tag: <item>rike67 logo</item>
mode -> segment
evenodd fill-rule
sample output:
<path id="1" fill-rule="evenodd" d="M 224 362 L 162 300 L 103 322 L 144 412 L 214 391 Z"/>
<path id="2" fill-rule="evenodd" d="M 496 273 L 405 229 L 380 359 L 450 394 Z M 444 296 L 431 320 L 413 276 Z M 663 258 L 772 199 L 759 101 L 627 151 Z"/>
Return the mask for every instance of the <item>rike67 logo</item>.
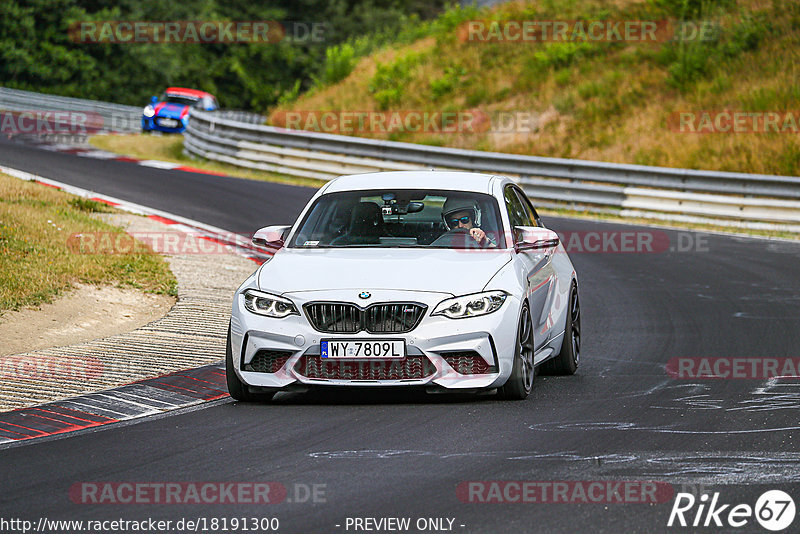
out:
<path id="1" fill-rule="evenodd" d="M 753 525 L 754 520 L 764 528 L 771 531 L 783 531 L 793 523 L 796 513 L 795 504 L 791 496 L 781 490 L 771 490 L 762 494 L 757 500 L 754 507 L 743 503 L 734 505 L 720 502 L 720 492 L 715 492 L 711 497 L 706 493 L 702 493 L 698 499 L 693 493 L 678 493 L 669 516 L 667 526 L 694 527 L 720 527 L 739 528 Z"/>

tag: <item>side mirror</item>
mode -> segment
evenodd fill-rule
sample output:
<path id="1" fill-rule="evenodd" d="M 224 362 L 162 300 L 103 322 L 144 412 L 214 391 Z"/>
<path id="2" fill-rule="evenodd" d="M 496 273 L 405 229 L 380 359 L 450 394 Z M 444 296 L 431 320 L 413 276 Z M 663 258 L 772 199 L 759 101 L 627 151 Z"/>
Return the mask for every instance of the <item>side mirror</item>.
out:
<path id="1" fill-rule="evenodd" d="M 258 246 L 269 248 L 278 249 L 282 248 L 285 244 L 285 240 L 291 230 L 291 226 L 276 225 L 262 228 L 256 231 L 252 238 L 252 243 Z"/>
<path id="2" fill-rule="evenodd" d="M 151 104 L 156 104 L 158 101 L 158 97 L 156 96 L 152 96 L 150 100 Z"/>
<path id="3" fill-rule="evenodd" d="M 515 251 L 534 250 L 550 248 L 557 246 L 560 242 L 559 235 L 555 232 L 546 228 L 538 227 L 518 226 L 513 229 L 515 237 L 514 242 Z"/>

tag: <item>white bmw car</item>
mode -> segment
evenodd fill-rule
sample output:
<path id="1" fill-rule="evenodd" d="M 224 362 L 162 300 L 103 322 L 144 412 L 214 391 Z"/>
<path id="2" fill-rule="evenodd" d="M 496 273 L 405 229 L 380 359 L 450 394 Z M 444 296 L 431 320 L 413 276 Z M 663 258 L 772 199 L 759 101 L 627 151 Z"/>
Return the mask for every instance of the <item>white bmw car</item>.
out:
<path id="1" fill-rule="evenodd" d="M 482 174 L 430 171 L 403 171 L 342 176 L 324 185 L 311 199 L 293 226 L 272 226 L 256 231 L 252 242 L 275 250 L 274 256 L 245 281 L 235 294 L 228 336 L 226 365 L 228 390 L 234 399 L 246 401 L 270 400 L 276 392 L 331 386 L 369 387 L 416 386 L 432 391 L 462 391 L 497 390 L 504 399 L 524 399 L 529 395 L 538 369 L 555 374 L 574 374 L 580 361 L 580 314 L 577 274 L 556 233 L 544 227 L 524 192 L 508 178 Z"/>

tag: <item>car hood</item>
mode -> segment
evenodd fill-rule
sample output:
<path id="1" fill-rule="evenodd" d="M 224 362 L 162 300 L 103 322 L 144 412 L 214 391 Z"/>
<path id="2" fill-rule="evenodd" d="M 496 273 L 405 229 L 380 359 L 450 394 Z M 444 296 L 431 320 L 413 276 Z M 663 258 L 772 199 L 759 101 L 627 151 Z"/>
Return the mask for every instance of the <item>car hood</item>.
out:
<path id="1" fill-rule="evenodd" d="M 166 118 L 181 119 L 185 115 L 188 109 L 188 106 L 171 103 L 160 103 L 156 105 L 155 112 L 156 116 Z"/>
<path id="2" fill-rule="evenodd" d="M 308 250 L 291 248 L 279 250 L 260 270 L 258 280 L 259 288 L 265 291 L 281 294 L 304 291 L 313 291 L 343 289 L 362 290 L 388 289 L 393 290 L 411 290 L 459 295 L 481 291 L 489 281 L 511 258 L 508 250 L 460 250 L 438 249 L 375 249 L 361 248 Z"/>

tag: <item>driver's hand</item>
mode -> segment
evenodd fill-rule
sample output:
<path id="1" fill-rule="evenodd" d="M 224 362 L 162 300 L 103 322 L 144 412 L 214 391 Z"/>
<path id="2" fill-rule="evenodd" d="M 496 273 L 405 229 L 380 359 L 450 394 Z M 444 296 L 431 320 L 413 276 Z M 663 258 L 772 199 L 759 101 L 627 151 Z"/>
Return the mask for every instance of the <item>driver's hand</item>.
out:
<path id="1" fill-rule="evenodd" d="M 478 228 L 473 228 L 471 229 L 470 230 L 470 234 L 475 241 L 480 244 L 481 243 L 486 239 L 486 235 L 484 231 L 482 229 Z"/>

